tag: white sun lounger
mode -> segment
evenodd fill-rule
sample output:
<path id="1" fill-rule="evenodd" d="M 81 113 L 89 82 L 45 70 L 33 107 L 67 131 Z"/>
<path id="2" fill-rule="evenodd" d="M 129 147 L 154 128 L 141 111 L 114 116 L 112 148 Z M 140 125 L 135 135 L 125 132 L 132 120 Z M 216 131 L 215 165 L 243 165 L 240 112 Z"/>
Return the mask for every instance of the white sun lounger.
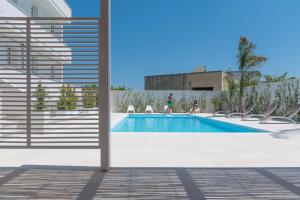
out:
<path id="1" fill-rule="evenodd" d="M 200 113 L 200 111 L 199 106 L 195 111 L 195 113 Z M 190 110 L 190 114 L 192 112 L 193 108 L 191 108 Z"/>
<path id="2" fill-rule="evenodd" d="M 270 116 L 266 118 L 261 120 L 261 123 L 266 123 L 267 121 L 274 120 L 281 120 L 293 123 L 297 123 L 294 119 L 293 121 L 293 117 L 297 115 L 300 111 L 300 104 L 296 104 L 290 108 L 285 116 Z"/>
<path id="3" fill-rule="evenodd" d="M 268 117 L 277 109 L 278 105 L 274 103 L 273 103 L 269 105 L 266 111 L 260 114 L 252 114 L 246 115 L 241 119 L 243 120 L 247 120 L 251 118 L 258 118 L 256 119 L 260 120 L 264 119 Z"/>
<path id="4" fill-rule="evenodd" d="M 150 114 L 154 113 L 153 109 L 151 105 L 147 105 L 145 110 L 145 114 L 148 113 L 152 113 Z"/>
<path id="5" fill-rule="evenodd" d="M 135 113 L 135 109 L 133 105 L 129 105 L 127 111 L 127 113 Z"/>
<path id="6" fill-rule="evenodd" d="M 222 116 L 226 116 L 231 112 L 228 110 L 224 110 L 226 111 L 218 111 L 213 113 L 213 117 Z"/>
<path id="7" fill-rule="evenodd" d="M 168 113 L 168 105 L 164 105 L 163 111 L 164 115 L 166 113 Z"/>

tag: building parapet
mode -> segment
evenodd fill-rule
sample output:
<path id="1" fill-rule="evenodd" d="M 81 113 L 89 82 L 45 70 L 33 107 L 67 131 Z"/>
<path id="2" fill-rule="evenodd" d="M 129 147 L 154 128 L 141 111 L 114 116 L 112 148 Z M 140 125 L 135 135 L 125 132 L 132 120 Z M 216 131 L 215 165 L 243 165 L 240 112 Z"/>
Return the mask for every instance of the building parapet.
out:
<path id="1" fill-rule="evenodd" d="M 46 0 L 36 1 L 39 3 L 34 3 L 30 0 L 26 1 L 14 0 L 3 0 L 1 1 L 0 10 L 0 16 L 13 17 L 26 17 L 33 16 L 33 8 L 34 6 L 38 8 L 38 12 L 36 9 L 35 14 L 39 17 L 71 17 L 72 15 L 72 10 L 71 8 L 65 0 Z"/>
<path id="2" fill-rule="evenodd" d="M 50 1 L 53 5 L 55 7 L 60 11 L 62 16 L 67 17 L 71 17 L 72 15 L 72 11 L 69 5 L 66 0 L 50 0 Z"/>

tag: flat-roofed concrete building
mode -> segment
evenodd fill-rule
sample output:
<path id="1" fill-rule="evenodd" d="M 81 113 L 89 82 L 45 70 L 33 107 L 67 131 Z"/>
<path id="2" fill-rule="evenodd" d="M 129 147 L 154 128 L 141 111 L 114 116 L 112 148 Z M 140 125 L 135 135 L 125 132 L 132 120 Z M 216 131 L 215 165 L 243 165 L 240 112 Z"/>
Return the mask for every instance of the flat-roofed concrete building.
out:
<path id="1" fill-rule="evenodd" d="M 225 88 L 225 83 L 224 79 L 229 73 L 238 79 L 239 79 L 240 73 L 238 72 L 213 71 L 206 71 L 206 68 L 202 67 L 197 68 L 191 73 L 169 74 L 163 75 L 145 76 L 145 90 L 200 90 L 219 91 L 223 91 Z"/>

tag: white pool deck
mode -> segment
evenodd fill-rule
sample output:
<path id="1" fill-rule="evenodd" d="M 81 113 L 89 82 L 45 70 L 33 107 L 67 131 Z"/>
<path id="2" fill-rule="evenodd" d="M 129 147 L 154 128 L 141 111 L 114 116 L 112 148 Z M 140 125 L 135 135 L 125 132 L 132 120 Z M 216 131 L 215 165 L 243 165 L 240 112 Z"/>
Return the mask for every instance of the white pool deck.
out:
<path id="1" fill-rule="evenodd" d="M 111 165 L 114 167 L 300 167 L 300 124 L 259 124 L 258 121 L 243 121 L 239 118 L 230 118 L 218 117 L 214 119 L 247 126 L 270 131 L 266 133 L 112 133 L 111 138 Z M 16 167 L 24 165 L 53 165 L 76 166 L 99 166 L 100 161 L 99 150 L 95 149 L 66 150 L 44 149 L 0 149 L 0 166 L 5 166 Z M 112 126 L 115 125 L 128 115 L 122 114 L 112 113 Z M 199 114 L 203 117 L 211 117 L 211 114 Z"/>

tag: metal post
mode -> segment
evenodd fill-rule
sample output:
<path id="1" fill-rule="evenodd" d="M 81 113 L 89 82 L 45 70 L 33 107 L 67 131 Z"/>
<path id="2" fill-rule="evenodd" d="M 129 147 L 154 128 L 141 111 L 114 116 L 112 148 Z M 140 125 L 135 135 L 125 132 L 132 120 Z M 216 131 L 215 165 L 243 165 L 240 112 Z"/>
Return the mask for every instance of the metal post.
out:
<path id="1" fill-rule="evenodd" d="M 31 145 L 31 60 L 31 23 L 30 18 L 27 18 L 26 21 L 26 39 L 27 45 L 26 52 L 26 62 L 27 76 L 26 80 L 27 92 L 27 107 L 26 105 L 27 111 L 27 115 L 26 117 L 27 121 L 27 125 L 26 129 L 27 133 L 27 139 L 26 144 L 27 142 L 27 147 L 30 147 Z"/>
<path id="2" fill-rule="evenodd" d="M 99 82 L 100 97 L 99 110 L 100 142 L 101 156 L 101 171 L 108 171 L 110 167 L 110 107 L 110 63 L 110 0 L 101 0 L 101 16 L 99 22 Z"/>

